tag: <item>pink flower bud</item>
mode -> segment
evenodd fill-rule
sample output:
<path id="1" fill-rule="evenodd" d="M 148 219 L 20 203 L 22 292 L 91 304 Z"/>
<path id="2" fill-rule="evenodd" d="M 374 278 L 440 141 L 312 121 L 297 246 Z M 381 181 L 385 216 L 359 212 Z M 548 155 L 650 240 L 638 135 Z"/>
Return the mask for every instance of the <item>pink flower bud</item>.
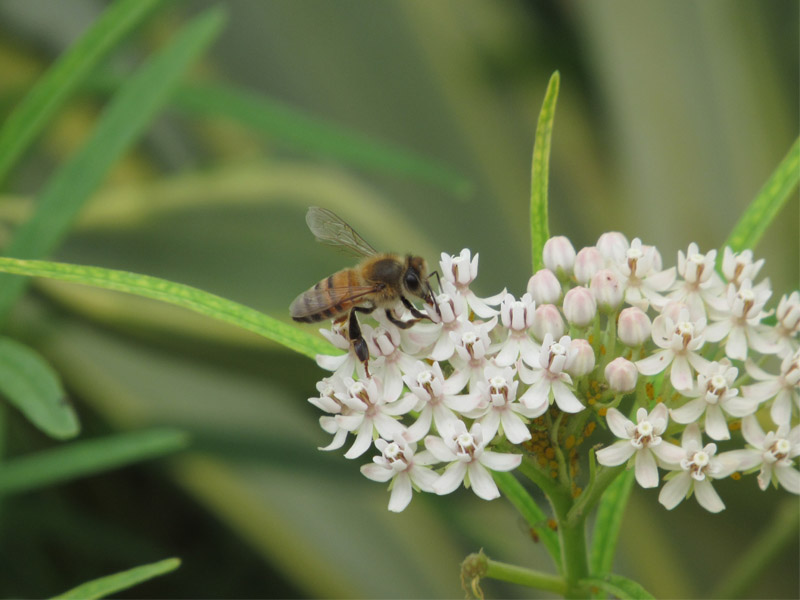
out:
<path id="1" fill-rule="evenodd" d="M 607 269 L 602 269 L 593 276 L 590 283 L 590 288 L 595 298 L 599 309 L 604 312 L 613 312 L 621 305 L 624 294 L 623 286 L 615 273 Z"/>
<path id="2" fill-rule="evenodd" d="M 634 363 L 621 357 L 618 357 L 609 363 L 605 369 L 605 377 L 611 390 L 615 392 L 626 393 L 634 390 L 638 379 L 638 371 Z"/>
<path id="3" fill-rule="evenodd" d="M 561 285 L 554 273 L 547 269 L 541 269 L 531 277 L 528 283 L 527 290 L 537 305 L 550 304 L 556 304 L 561 297 Z"/>
<path id="4" fill-rule="evenodd" d="M 580 249 L 576 256 L 574 267 L 574 275 L 577 282 L 582 285 L 587 285 L 593 275 L 605 265 L 603 257 L 600 252 L 596 247 L 588 247 Z"/>
<path id="5" fill-rule="evenodd" d="M 629 247 L 629 243 L 626 237 L 621 232 L 608 232 L 601 235 L 597 242 L 596 247 L 605 260 L 607 265 L 615 264 L 625 259 L 627 250 Z"/>
<path id="6" fill-rule="evenodd" d="M 779 302 L 776 312 L 776 317 L 778 322 L 783 329 L 788 332 L 795 332 L 800 324 L 800 293 L 795 291 L 789 296 L 784 295 Z"/>
<path id="7" fill-rule="evenodd" d="M 591 372 L 595 365 L 595 358 L 594 351 L 587 340 L 578 338 L 571 341 L 570 350 L 570 358 L 566 366 L 566 371 L 574 377 L 580 377 Z"/>
<path id="8" fill-rule="evenodd" d="M 623 343 L 630 347 L 637 347 L 641 345 L 650 338 L 651 330 L 651 321 L 644 311 L 636 307 L 629 307 L 620 312 L 618 324 L 618 336 Z"/>
<path id="9" fill-rule="evenodd" d="M 561 276 L 568 276 L 572 274 L 573 267 L 576 255 L 574 248 L 568 238 L 564 236 L 558 236 L 549 238 L 545 243 L 543 249 L 543 260 L 546 267 L 551 271 Z"/>
<path id="10" fill-rule="evenodd" d="M 562 318 L 556 306 L 552 304 L 542 304 L 535 309 L 532 330 L 534 337 L 538 340 L 543 340 L 546 334 L 551 334 L 554 339 L 560 339 L 564 334 L 565 326 Z"/>
<path id="11" fill-rule="evenodd" d="M 568 322 L 573 325 L 579 327 L 584 327 L 588 325 L 593 321 L 597 311 L 597 305 L 594 297 L 591 291 L 585 287 L 578 286 L 569 290 L 565 295 L 562 306 Z"/>

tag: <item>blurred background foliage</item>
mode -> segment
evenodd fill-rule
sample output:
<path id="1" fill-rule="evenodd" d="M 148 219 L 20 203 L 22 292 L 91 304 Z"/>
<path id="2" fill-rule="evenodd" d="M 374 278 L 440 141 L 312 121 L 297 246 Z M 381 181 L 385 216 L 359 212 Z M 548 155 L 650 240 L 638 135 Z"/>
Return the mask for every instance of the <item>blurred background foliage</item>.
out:
<path id="1" fill-rule="evenodd" d="M 668 265 L 693 240 L 705 251 L 718 247 L 798 134 L 798 3 L 794 1 L 575 0 L 571 2 L 368 0 L 194 0 L 168 4 L 116 50 L 53 122 L 7 181 L 0 195 L 0 221 L 4 240 L 29 215 L 42 182 L 85 141 L 109 96 L 146 54 L 168 42 L 186 19 L 210 6 L 224 7 L 226 28 L 133 150 L 119 162 L 51 259 L 141 272 L 196 286 L 288 320 L 287 308 L 294 296 L 348 261 L 313 242 L 303 218 L 311 204 L 332 207 L 378 247 L 422 253 L 430 259 L 468 247 L 481 254 L 478 293 L 522 292 L 530 275 L 527 219 L 533 127 L 550 73 L 562 73 L 550 173 L 551 233 L 569 235 L 576 247 L 592 244 L 603 231 L 618 230 L 659 247 Z M 120 595 L 131 597 L 460 597 L 458 563 L 467 553 L 483 548 L 493 558 L 545 568 L 548 558 L 504 500 L 486 503 L 465 492 L 444 498 L 417 496 L 404 514 L 388 514 L 386 489 L 360 476 L 356 462 L 316 450 L 328 437 L 317 426 L 317 411 L 306 402 L 323 372 L 310 362 L 248 333 L 152 301 L 66 284 L 38 281 L 17 307 L 8 331 L 41 352 L 59 372 L 82 421 L 82 438 L 167 424 L 191 433 L 190 450 L 166 459 L 4 499 L 0 508 L 0 594 L 7 597 L 50 595 L 107 573 L 174 555 L 184 559 L 180 570 Z M 712 516 L 688 501 L 671 513 L 658 506 L 655 491 L 635 491 L 626 517 L 616 569 L 663 598 L 704 597 L 786 501 L 784 492 L 760 494 L 749 480 L 719 485 L 729 510 Z M 40 75 L 97 17 L 107 3 L 94 0 L 3 0 L 0 4 L 0 119 L 4 118 Z M 777 296 L 798 286 L 798 202 L 793 200 L 757 249 Z M 799 560 L 796 536 L 747 592 L 753 598 L 797 597 Z M 56 445 L 9 408 L 2 413 L 4 453 L 13 457 Z M 485 584 L 492 596 L 530 596 L 530 591 Z"/>

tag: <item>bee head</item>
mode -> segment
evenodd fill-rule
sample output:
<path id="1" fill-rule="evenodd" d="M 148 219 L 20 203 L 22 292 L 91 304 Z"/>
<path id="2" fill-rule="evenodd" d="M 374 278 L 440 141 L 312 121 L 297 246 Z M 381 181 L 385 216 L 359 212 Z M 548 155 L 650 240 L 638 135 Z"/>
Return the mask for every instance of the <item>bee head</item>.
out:
<path id="1" fill-rule="evenodd" d="M 428 304 L 434 306 L 438 314 L 440 314 L 438 305 L 430 285 L 426 262 L 422 257 L 410 255 L 406 257 L 406 269 L 403 278 L 403 287 L 408 293 L 417 297 L 423 300 Z"/>

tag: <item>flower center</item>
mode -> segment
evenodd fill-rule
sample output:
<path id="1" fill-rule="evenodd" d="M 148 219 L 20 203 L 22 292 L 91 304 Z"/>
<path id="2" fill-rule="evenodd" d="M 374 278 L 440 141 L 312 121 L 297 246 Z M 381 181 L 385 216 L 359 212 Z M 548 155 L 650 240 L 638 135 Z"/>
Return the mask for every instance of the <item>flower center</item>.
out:
<path id="1" fill-rule="evenodd" d="M 371 404 L 366 388 L 362 382 L 358 381 L 349 387 L 349 392 L 352 397 L 357 398 L 361 400 L 366 404 Z"/>
<path id="2" fill-rule="evenodd" d="M 649 445 L 655 445 L 660 438 L 656 435 L 655 436 L 654 428 L 651 422 L 645 420 L 640 422 L 636 425 L 635 432 L 631 443 L 638 448 L 645 447 Z"/>
<path id="3" fill-rule="evenodd" d="M 395 462 L 399 460 L 404 462 L 404 458 L 402 450 L 399 445 L 395 441 L 385 448 L 383 453 L 386 459 L 391 462 Z"/>
<path id="4" fill-rule="evenodd" d="M 677 335 L 681 336 L 683 343 L 683 349 L 687 348 L 693 337 L 695 329 L 693 323 L 685 321 L 678 324 L 675 331 Z"/>
<path id="5" fill-rule="evenodd" d="M 466 432 L 458 435 L 455 439 L 456 444 L 458 448 L 458 454 L 465 455 L 472 457 L 475 450 L 475 445 L 474 440 L 471 434 Z"/>
<path id="6" fill-rule="evenodd" d="M 778 438 L 772 445 L 769 450 L 770 454 L 774 457 L 775 461 L 779 461 L 788 457 L 791 450 L 791 444 L 789 440 L 782 438 Z"/>

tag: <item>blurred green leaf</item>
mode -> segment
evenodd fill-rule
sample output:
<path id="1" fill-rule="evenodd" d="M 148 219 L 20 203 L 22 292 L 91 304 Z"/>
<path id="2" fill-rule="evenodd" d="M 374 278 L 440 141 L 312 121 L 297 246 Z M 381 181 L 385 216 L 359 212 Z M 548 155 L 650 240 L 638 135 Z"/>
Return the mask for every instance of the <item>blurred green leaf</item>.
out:
<path id="1" fill-rule="evenodd" d="M 560 573 L 562 568 L 561 559 L 561 549 L 557 533 L 550 528 L 547 522 L 549 518 L 539 507 L 527 491 L 512 473 L 504 472 L 492 472 L 493 478 L 504 495 L 515 507 L 520 514 L 524 517 L 528 524 L 537 534 L 547 549 Z"/>
<path id="2" fill-rule="evenodd" d="M 742 215 L 730 234 L 723 247 L 730 246 L 736 253 L 746 249 L 753 249 L 757 245 L 767 228 L 788 200 L 800 181 L 800 137 L 794 143 L 787 154 L 767 181 L 758 194 Z M 720 251 L 717 264 L 719 269 L 723 258 Z"/>
<path id="3" fill-rule="evenodd" d="M 213 8 L 197 17 L 177 33 L 173 41 L 133 74 L 109 103 L 86 144 L 72 159 L 61 167 L 48 182 L 38 198 L 36 213 L 16 231 L 5 252 L 9 256 L 34 258 L 46 255 L 60 243 L 91 193 L 98 187 L 114 163 L 133 143 L 167 100 L 170 94 L 190 65 L 211 43 L 222 27 L 225 13 Z M 0 318 L 6 318 L 10 308 L 26 288 L 26 280 L 4 276 L 0 280 Z"/>
<path id="4" fill-rule="evenodd" d="M 174 103 L 183 110 L 196 115 L 229 118 L 240 123 L 249 129 L 304 151 L 380 172 L 406 176 L 438 186 L 461 197 L 470 192 L 471 186 L 467 179 L 453 170 L 431 160 L 390 144 L 382 142 L 320 118 L 309 115 L 272 99 L 229 86 L 217 84 L 187 84 L 178 88 L 173 98 Z"/>
<path id="5" fill-rule="evenodd" d="M 644 600 L 653 599 L 654 597 L 638 583 L 623 576 L 612 574 L 608 574 L 601 577 L 591 577 L 583 579 L 579 582 L 582 586 L 598 588 L 611 595 L 622 600 Z"/>
<path id="6" fill-rule="evenodd" d="M 549 236 L 548 209 L 548 193 L 549 171 L 552 131 L 556 105 L 560 83 L 560 73 L 556 70 L 550 78 L 538 120 L 535 136 L 532 161 L 530 215 L 532 256 L 532 264 L 534 273 L 543 267 L 542 249 Z"/>
<path id="7" fill-rule="evenodd" d="M 178 568 L 182 562 L 177 558 L 170 558 L 157 562 L 144 565 L 93 580 L 80 585 L 54 597 L 58 600 L 93 600 L 104 597 L 129 588 L 153 578 L 170 572 Z"/>
<path id="8" fill-rule="evenodd" d="M 118 0 L 107 8 L 79 40 L 72 45 L 46 72 L 9 116 L 0 130 L 0 184 L 4 180 L 15 163 L 51 119 L 73 94 L 92 71 L 118 44 L 162 4 L 162 0 Z"/>
<path id="9" fill-rule="evenodd" d="M 210 317 L 224 321 L 263 336 L 311 358 L 315 358 L 317 354 L 335 351 L 327 342 L 296 327 L 282 322 L 243 305 L 189 286 L 150 276 L 116 270 L 44 261 L 24 260 L 0 257 L 0 272 L 63 280 L 137 295 L 177 305 Z"/>
<path id="10" fill-rule="evenodd" d="M 634 470 L 626 470 L 618 476 L 614 482 L 606 489 L 599 503 L 593 534 L 590 558 L 591 572 L 599 575 L 609 572 L 613 565 L 620 528 L 634 481 Z"/>
<path id="11" fill-rule="evenodd" d="M 14 405 L 37 427 L 50 436 L 59 439 L 65 439 L 76 436 L 80 429 L 78 418 L 72 407 L 67 401 L 58 375 L 43 358 L 32 349 L 9 338 L 0 337 L 0 391 Z"/>
<path id="12" fill-rule="evenodd" d="M 75 442 L 27 456 L 9 459 L 0 470 L 0 494 L 20 493 L 95 474 L 174 452 L 186 447 L 189 437 L 182 431 L 171 429 L 154 429 L 118 434 L 103 438 Z"/>

